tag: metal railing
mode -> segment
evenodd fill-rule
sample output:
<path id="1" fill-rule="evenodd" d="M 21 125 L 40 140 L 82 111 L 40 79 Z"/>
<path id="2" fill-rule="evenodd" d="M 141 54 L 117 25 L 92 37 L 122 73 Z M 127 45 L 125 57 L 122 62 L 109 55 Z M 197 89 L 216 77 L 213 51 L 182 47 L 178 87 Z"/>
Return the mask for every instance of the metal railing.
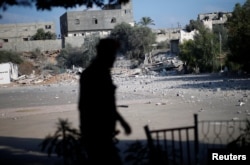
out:
<path id="1" fill-rule="evenodd" d="M 150 163 L 151 164 L 156 164 L 160 165 L 167 164 L 197 164 L 198 160 L 198 151 L 199 147 L 198 142 L 197 115 L 195 113 L 194 118 L 194 125 L 192 126 L 181 127 L 168 129 L 152 130 L 149 129 L 149 126 L 146 125 L 144 128 L 148 141 L 148 145 L 150 153 L 149 152 L 150 159 L 149 157 Z"/>
<path id="2" fill-rule="evenodd" d="M 149 156 L 150 164 L 155 164 L 159 165 L 168 164 L 206 164 L 209 158 L 208 159 L 209 152 L 218 149 L 227 150 L 228 144 L 237 139 L 243 133 L 246 126 L 246 120 L 235 120 L 199 121 L 197 114 L 194 114 L 194 125 L 190 126 L 174 128 L 166 129 L 151 130 L 147 124 L 144 128 L 146 134 L 149 150 Z"/>

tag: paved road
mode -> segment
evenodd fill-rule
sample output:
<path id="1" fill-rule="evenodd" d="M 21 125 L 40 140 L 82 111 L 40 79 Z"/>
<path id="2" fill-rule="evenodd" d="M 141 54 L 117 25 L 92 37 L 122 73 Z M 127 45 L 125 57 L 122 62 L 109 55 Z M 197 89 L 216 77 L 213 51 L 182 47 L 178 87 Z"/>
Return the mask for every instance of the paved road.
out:
<path id="1" fill-rule="evenodd" d="M 29 86 L 18 87 L 4 88 L 0 88 L 0 109 L 9 108 L 29 107 L 38 106 L 58 105 L 65 104 L 73 104 L 77 103 L 78 99 L 78 93 L 79 89 L 77 83 L 73 83 L 75 84 L 55 84 L 51 85 Z"/>

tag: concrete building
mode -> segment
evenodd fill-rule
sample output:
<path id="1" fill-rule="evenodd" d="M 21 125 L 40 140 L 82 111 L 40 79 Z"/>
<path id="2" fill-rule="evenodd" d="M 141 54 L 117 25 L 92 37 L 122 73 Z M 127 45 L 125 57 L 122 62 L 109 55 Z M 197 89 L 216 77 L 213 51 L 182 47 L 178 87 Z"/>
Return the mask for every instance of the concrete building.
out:
<path id="1" fill-rule="evenodd" d="M 212 13 L 208 13 L 198 14 L 198 16 L 197 20 L 198 20 L 202 21 L 205 26 L 210 29 L 214 28 L 213 27 L 213 25 L 219 24 L 221 25 L 225 24 L 225 23 L 232 14 L 231 12 L 216 12 Z"/>
<path id="2" fill-rule="evenodd" d="M 189 32 L 183 29 L 184 30 L 180 30 L 180 38 L 179 39 L 181 44 L 186 41 L 191 40 L 195 39 L 194 38 L 194 36 L 199 32 L 196 30 L 192 30 L 194 31 Z"/>
<path id="3" fill-rule="evenodd" d="M 55 33 L 55 23 L 53 22 L 39 22 L 35 23 L 27 23 L 9 24 L 0 24 L 0 41 L 5 42 L 10 42 L 25 41 L 29 41 L 32 36 L 36 33 L 38 29 L 44 29 L 45 33 L 46 32 L 50 31 L 51 33 Z"/>
<path id="4" fill-rule="evenodd" d="M 228 19 L 232 14 L 231 12 L 213 12 L 215 13 L 210 13 L 198 14 L 197 20 L 202 22 L 206 27 L 212 30 L 214 25 L 221 25 L 225 24 Z M 183 43 L 186 40 L 193 40 L 194 36 L 199 32 L 195 30 L 194 31 L 188 32 L 186 30 L 182 29 L 178 31 L 175 38 L 171 38 L 170 41 L 171 53 L 178 54 L 179 52 L 179 44 Z"/>
<path id="5" fill-rule="evenodd" d="M 107 5 L 102 8 L 102 10 L 92 10 L 76 11 L 72 11 L 64 13 L 60 18 L 60 22 L 61 34 L 63 42 L 63 45 L 69 43 L 73 46 L 78 46 L 78 47 L 82 45 L 85 37 L 91 34 L 95 34 L 101 37 L 107 36 L 115 26 L 120 23 L 124 22 L 134 25 L 133 12 L 132 1 L 131 1 L 125 5 Z"/>
<path id="6" fill-rule="evenodd" d="M 44 29 L 45 32 L 48 32 L 55 33 L 55 23 L 53 22 L 37 22 L 33 23 L 28 23 L 8 24 L 0 24 L 0 50 L 5 50 L 18 51 L 22 52 L 23 51 L 32 51 L 36 49 L 40 49 L 42 51 L 48 50 L 61 49 L 61 40 L 38 40 L 34 41 L 30 40 L 32 36 L 36 34 L 38 29 Z"/>
<path id="7" fill-rule="evenodd" d="M 157 34 L 156 35 L 156 42 L 164 42 L 162 41 L 170 42 L 170 40 L 176 39 L 180 38 L 180 33 L 181 27 L 175 27 L 177 28 L 172 28 L 156 29 L 152 29 L 153 33 Z"/>

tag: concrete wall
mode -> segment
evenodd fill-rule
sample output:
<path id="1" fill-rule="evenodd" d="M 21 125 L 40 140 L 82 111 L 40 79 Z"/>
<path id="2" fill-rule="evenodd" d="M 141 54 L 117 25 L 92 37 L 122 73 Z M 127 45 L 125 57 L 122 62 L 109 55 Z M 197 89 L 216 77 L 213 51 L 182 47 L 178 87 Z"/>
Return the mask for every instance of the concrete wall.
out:
<path id="1" fill-rule="evenodd" d="M 84 37 L 78 36 L 76 37 L 65 37 L 64 40 L 65 43 L 63 43 L 63 47 L 64 47 L 68 44 L 69 44 L 73 47 L 78 47 L 78 48 L 82 46 L 84 42 Z"/>
<path id="2" fill-rule="evenodd" d="M 127 5 L 122 5 L 120 9 L 98 10 L 73 11 L 64 13 L 60 18 L 60 25 L 62 37 L 77 36 L 83 36 L 88 32 L 106 31 L 111 30 L 115 27 L 114 26 L 120 23 L 125 22 L 133 25 L 134 23 L 133 15 L 132 4 L 130 1 Z"/>
<path id="3" fill-rule="evenodd" d="M 45 32 L 48 32 L 55 33 L 55 23 L 53 22 L 41 22 L 37 23 L 27 23 L 9 24 L 0 24 L 0 39 L 5 40 L 9 42 L 13 42 L 29 40 L 34 34 L 36 34 L 38 29 L 44 29 Z"/>
<path id="4" fill-rule="evenodd" d="M 0 42 L 2 46 L 1 48 L 0 46 L 0 50 L 8 50 L 20 52 L 33 51 L 36 49 L 38 49 L 42 51 L 53 50 L 61 50 L 62 46 L 62 40 L 60 39 L 56 39 L 58 40 L 45 40 L 27 41 L 7 42 Z"/>
<path id="5" fill-rule="evenodd" d="M 224 24 L 232 14 L 231 12 L 213 12 L 215 13 L 210 13 L 198 14 L 198 16 L 197 20 L 198 20 L 202 21 L 205 26 L 210 29 L 214 28 L 213 27 L 213 25 L 218 24 Z"/>
<path id="6" fill-rule="evenodd" d="M 156 34 L 156 42 L 169 41 L 174 39 L 178 39 L 180 38 L 180 34 L 181 28 L 166 28 L 164 29 L 155 29 L 151 30 L 154 31 L 152 32 Z"/>
<path id="7" fill-rule="evenodd" d="M 194 30 L 190 32 L 188 32 L 185 30 L 181 30 L 180 33 L 180 43 L 181 45 L 184 41 L 193 40 L 194 38 L 194 36 L 199 32 L 196 30 Z"/>
<path id="8" fill-rule="evenodd" d="M 48 32 L 55 33 L 55 23 L 53 22 L 36 22 L 32 23 L 28 23 L 8 24 L 0 24 L 0 50 L 4 50 L 21 51 L 34 51 L 32 50 L 38 49 L 42 51 L 49 50 L 54 50 L 61 49 L 62 47 L 62 43 L 61 39 L 53 40 L 30 40 L 31 37 L 36 34 L 38 29 L 44 29 L 45 32 Z"/>

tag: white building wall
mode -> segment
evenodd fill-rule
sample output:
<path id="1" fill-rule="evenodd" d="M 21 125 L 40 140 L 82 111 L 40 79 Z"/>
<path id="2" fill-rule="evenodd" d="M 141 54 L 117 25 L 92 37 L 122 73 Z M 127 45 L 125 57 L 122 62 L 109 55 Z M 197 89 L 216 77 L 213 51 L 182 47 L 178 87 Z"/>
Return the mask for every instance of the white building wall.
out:
<path id="1" fill-rule="evenodd" d="M 196 33 L 197 35 L 198 31 L 196 30 L 190 31 L 192 32 L 188 32 L 185 30 L 181 30 L 180 33 L 180 43 L 184 43 L 182 42 L 189 40 L 193 40 Z"/>
<path id="2" fill-rule="evenodd" d="M 3 63 L 1 64 L 0 65 L 0 84 L 7 84 L 11 82 L 11 79 L 17 79 L 18 75 L 18 69 L 16 64 L 10 63 Z"/>

